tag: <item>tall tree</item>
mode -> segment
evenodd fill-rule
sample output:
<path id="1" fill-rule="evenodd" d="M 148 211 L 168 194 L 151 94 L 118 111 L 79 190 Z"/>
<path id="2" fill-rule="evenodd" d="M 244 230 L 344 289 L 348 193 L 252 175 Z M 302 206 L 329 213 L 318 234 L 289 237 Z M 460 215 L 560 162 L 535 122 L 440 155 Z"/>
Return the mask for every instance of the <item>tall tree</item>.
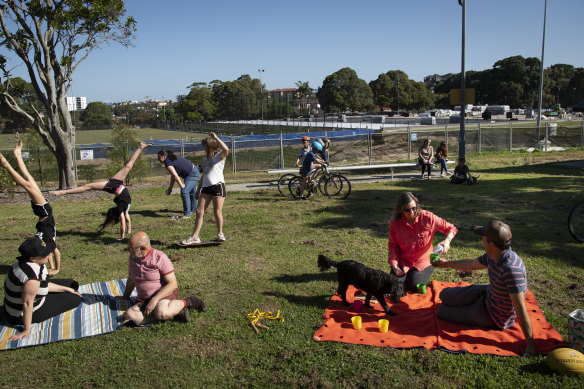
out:
<path id="1" fill-rule="evenodd" d="M 363 80 L 358 78 L 357 74 L 353 69 L 346 67 L 326 77 L 322 86 L 318 89 L 317 96 L 319 102 L 325 111 L 330 112 L 343 112 L 347 110 L 356 111 L 374 109 L 373 94 L 368 84 Z"/>
<path id="2" fill-rule="evenodd" d="M 395 111 L 400 110 L 415 110 L 419 111 L 429 108 L 434 104 L 435 96 L 424 83 L 411 80 L 406 73 L 400 70 L 390 70 L 390 71 L 380 74 L 377 79 L 370 82 L 369 85 L 373 93 L 374 101 L 379 108 L 390 107 Z"/>
<path id="3" fill-rule="evenodd" d="M 573 96 L 573 92 L 570 88 L 570 80 L 574 77 L 575 73 L 574 67 L 572 65 L 562 64 L 556 64 L 550 66 L 545 72 L 549 78 L 548 92 L 554 96 L 553 103 L 562 103 L 564 106 L 567 98 L 569 102 L 571 96 Z"/>
<path id="4" fill-rule="evenodd" d="M 90 102 L 81 114 L 81 121 L 86 125 L 111 125 L 113 122 L 113 112 L 112 108 L 108 105 L 101 102 Z"/>
<path id="5" fill-rule="evenodd" d="M 300 109 L 302 112 L 304 106 L 307 98 L 311 97 L 313 93 L 312 89 L 309 85 L 309 82 L 307 82 L 297 81 L 295 84 L 297 89 L 296 90 L 296 96 L 297 96 L 299 100 Z"/>
<path id="6" fill-rule="evenodd" d="M 212 82 L 213 95 L 217 111 L 217 118 L 230 120 L 245 119 L 252 117 L 258 117 L 260 110 L 262 88 L 258 79 L 252 79 L 248 74 L 240 76 L 237 80 L 224 82 L 218 81 Z"/>
<path id="7" fill-rule="evenodd" d="M 205 82 L 196 82 L 189 86 L 190 93 L 174 106 L 176 110 L 184 119 L 192 121 L 204 121 L 213 120 L 215 116 L 215 105 L 213 99 L 213 90 Z"/>
<path id="8" fill-rule="evenodd" d="M 569 101 L 569 105 L 574 105 L 579 103 L 584 100 L 584 68 L 576 68 L 574 76 L 570 81 L 570 85 L 569 85 L 568 89 L 572 91 L 572 95 Z"/>
<path id="9" fill-rule="evenodd" d="M 3 88 L 7 89 L 20 106 L 30 114 L 34 112 L 33 107 L 37 109 L 40 107 L 40 103 L 37 98 L 32 85 L 19 77 L 14 78 L 6 81 L 3 86 L 0 86 L 0 90 Z M 23 131 L 31 126 L 31 123 L 26 116 L 20 115 L 12 110 L 1 98 L 0 100 L 0 117 L 5 118 L 5 129 L 11 132 Z"/>
<path id="10" fill-rule="evenodd" d="M 0 0 L 0 46 L 4 51 L 13 53 L 24 66 L 35 93 L 41 103 L 40 108 L 34 108 L 31 114 L 12 96 L 10 85 L 2 87 L 0 95 L 9 108 L 28 119 L 39 133 L 44 143 L 55 156 L 58 162 L 60 188 L 76 187 L 73 157 L 71 151 L 75 142 L 75 132 L 65 99 L 71 87 L 73 74 L 82 61 L 86 59 L 94 49 L 109 41 L 117 42 L 126 47 L 130 45 L 135 29 L 135 21 L 131 16 L 124 20 L 125 10 L 123 1 L 119 0 L 19 0 Z M 4 55 L 0 55 L 0 70 L 5 80 L 10 84 L 13 65 Z"/>

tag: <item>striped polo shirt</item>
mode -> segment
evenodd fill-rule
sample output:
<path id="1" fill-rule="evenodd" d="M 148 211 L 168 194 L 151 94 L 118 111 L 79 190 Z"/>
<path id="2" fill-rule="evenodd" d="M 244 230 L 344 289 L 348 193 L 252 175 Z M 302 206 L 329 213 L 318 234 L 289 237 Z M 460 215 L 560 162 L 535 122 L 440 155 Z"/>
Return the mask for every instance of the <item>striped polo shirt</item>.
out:
<path id="1" fill-rule="evenodd" d="M 4 305 L 6 314 L 14 318 L 18 318 L 23 316 L 23 294 L 24 284 L 29 280 L 40 280 L 40 285 L 34 300 L 33 311 L 35 311 L 42 306 L 48 293 L 48 282 L 47 277 L 48 273 L 44 264 L 40 265 L 30 262 L 19 262 L 14 264 L 7 274 L 5 279 L 4 286 L 5 295 L 4 300 Z"/>
<path id="2" fill-rule="evenodd" d="M 488 267 L 488 272 L 490 285 L 487 291 L 486 306 L 491 318 L 498 327 L 504 330 L 513 326 L 516 317 L 516 313 L 510 297 L 510 293 L 516 293 L 525 292 L 527 288 L 526 270 L 522 259 L 510 249 L 505 251 L 497 263 L 486 253 L 479 257 L 478 261 L 482 264 Z"/>

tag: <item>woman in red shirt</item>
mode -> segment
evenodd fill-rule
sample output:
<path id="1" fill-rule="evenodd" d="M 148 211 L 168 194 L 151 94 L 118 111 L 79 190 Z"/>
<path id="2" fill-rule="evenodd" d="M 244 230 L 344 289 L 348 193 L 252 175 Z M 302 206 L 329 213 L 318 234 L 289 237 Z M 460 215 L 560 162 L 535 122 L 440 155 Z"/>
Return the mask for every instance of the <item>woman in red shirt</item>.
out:
<path id="1" fill-rule="evenodd" d="M 410 192 L 404 192 L 399 197 L 392 217 L 389 226 L 388 255 L 388 262 L 394 274 L 400 277 L 406 275 L 405 286 L 408 291 L 415 292 L 419 283 L 427 283 L 431 276 L 433 269 L 431 265 L 429 256 L 433 251 L 432 241 L 437 230 L 447 236 L 440 244 L 444 247 L 444 253 L 449 251 L 451 241 L 458 231 L 454 225 L 428 211 L 422 209 L 417 198 Z"/>

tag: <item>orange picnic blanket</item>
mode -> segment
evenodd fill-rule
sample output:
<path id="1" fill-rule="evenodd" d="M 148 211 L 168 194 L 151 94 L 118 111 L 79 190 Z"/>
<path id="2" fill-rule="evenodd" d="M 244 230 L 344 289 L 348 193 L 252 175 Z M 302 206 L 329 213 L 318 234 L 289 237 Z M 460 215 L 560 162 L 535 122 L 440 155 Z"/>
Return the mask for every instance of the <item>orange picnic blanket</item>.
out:
<path id="1" fill-rule="evenodd" d="M 379 303 L 372 301 L 373 309 L 363 307 L 360 313 L 355 312 L 353 306 L 345 306 L 338 294 L 334 295 L 324 313 L 324 324 L 314 334 L 315 341 L 334 341 L 347 343 L 404 348 L 424 347 L 428 349 L 437 348 L 452 352 L 467 352 L 479 354 L 491 354 L 505 356 L 518 356 L 525 345 L 523 333 L 517 321 L 513 327 L 504 331 L 484 329 L 446 321 L 437 318 L 436 309 L 440 302 L 439 295 L 441 290 L 448 287 L 470 285 L 464 282 L 457 283 L 433 281 L 427 287 L 426 294 L 408 293 L 397 305 L 386 300 L 397 316 L 387 316 Z M 532 323 L 536 348 L 539 353 L 547 354 L 554 349 L 565 346 L 560 334 L 547 322 L 541 311 L 533 294 L 528 290 L 526 294 L 526 304 Z M 352 303 L 354 299 L 365 299 L 364 293 L 350 286 L 347 292 L 347 300 Z M 362 329 L 355 330 L 351 322 L 351 317 L 356 315 L 362 316 Z M 378 319 L 389 319 L 389 330 L 385 333 L 379 332 Z"/>

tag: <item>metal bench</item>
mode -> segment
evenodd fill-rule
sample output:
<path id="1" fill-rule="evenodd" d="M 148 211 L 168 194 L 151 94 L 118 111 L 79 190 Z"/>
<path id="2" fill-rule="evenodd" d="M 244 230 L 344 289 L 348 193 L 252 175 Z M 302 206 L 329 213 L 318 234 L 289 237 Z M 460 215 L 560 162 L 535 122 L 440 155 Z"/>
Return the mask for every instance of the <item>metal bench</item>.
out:
<path id="1" fill-rule="evenodd" d="M 393 180 L 394 168 L 414 168 L 420 165 L 417 163 L 412 162 L 410 163 L 393 163 L 389 164 L 369 165 L 343 166 L 329 166 L 328 171 L 345 171 L 360 170 L 383 169 L 391 169 L 391 178 Z M 296 169 L 269 170 L 266 171 L 266 173 L 271 174 L 277 174 L 298 173 L 300 169 L 296 168 Z M 453 163 L 455 162 L 450 160 L 446 163 Z"/>

